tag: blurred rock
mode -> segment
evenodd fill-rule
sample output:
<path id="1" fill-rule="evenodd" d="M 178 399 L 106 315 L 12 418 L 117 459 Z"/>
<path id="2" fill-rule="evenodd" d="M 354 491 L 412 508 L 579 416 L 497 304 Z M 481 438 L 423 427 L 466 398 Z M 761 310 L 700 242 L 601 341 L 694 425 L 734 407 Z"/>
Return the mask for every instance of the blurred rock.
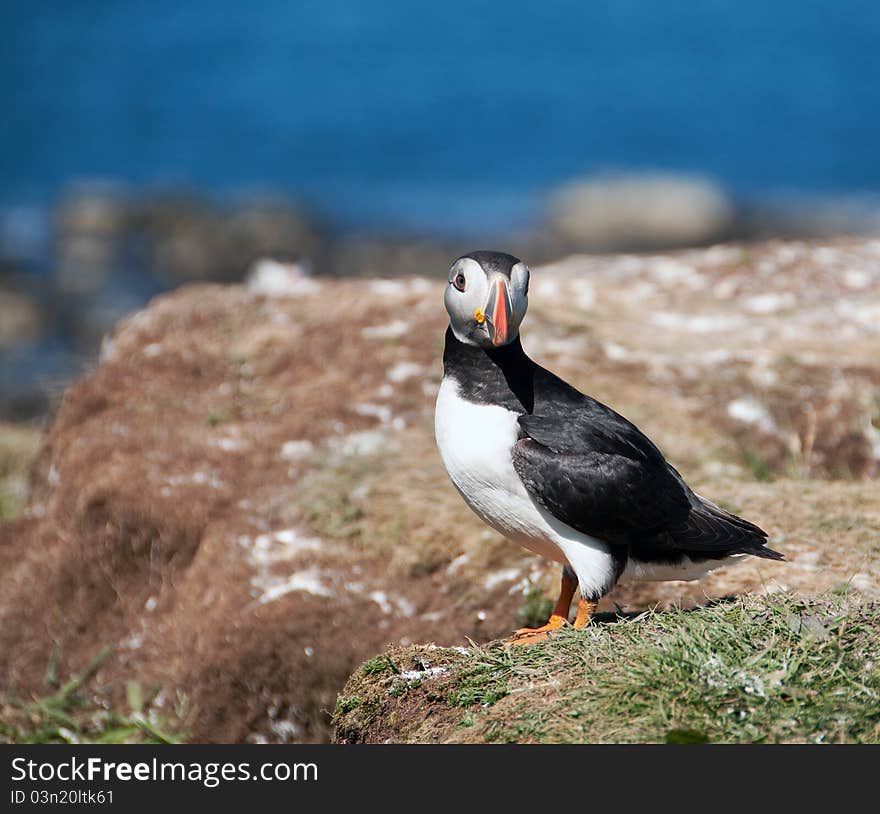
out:
<path id="1" fill-rule="evenodd" d="M 381 277 L 393 277 L 409 275 L 432 275 L 445 273 L 453 259 L 474 247 L 421 239 L 409 239 L 386 236 L 342 236 L 333 245 L 327 271 L 332 276 Z"/>
<path id="2" fill-rule="evenodd" d="M 112 187 L 90 186 L 74 190 L 60 204 L 55 222 L 55 268 L 60 290 L 79 295 L 89 294 L 123 271 L 130 276 L 135 271 L 159 281 L 165 288 L 189 281 L 241 281 L 249 263 L 259 255 L 301 256 L 314 262 L 322 257 L 325 242 L 320 228 L 288 202 L 266 198 L 246 200 L 222 206 L 196 196 L 181 193 L 130 195 Z"/>
<path id="3" fill-rule="evenodd" d="M 45 326 L 45 314 L 36 300 L 24 293 L 0 286 L 0 352 L 6 352 L 12 349 L 35 343 L 43 333 Z"/>
<path id="4" fill-rule="evenodd" d="M 56 210 L 54 236 L 55 275 L 59 289 L 66 294 L 84 295 L 93 292 L 113 275 L 121 260 L 122 245 L 126 232 L 127 203 L 118 187 L 94 184 L 73 189 L 62 201 Z"/>
<path id="5" fill-rule="evenodd" d="M 568 184 L 551 196 L 545 240 L 571 251 L 645 250 L 702 245 L 726 239 L 734 226 L 735 210 L 725 193 L 715 184 L 705 179 L 659 173 L 655 174 L 612 176 L 586 179 Z"/>
<path id="6" fill-rule="evenodd" d="M 298 256 L 313 262 L 320 259 L 324 250 L 324 240 L 321 230 L 293 206 L 283 202 L 260 200 L 237 204 L 228 208 L 216 207 L 199 200 L 183 197 L 159 197 L 138 203 L 132 210 L 131 227 L 151 249 L 151 265 L 154 273 L 170 286 L 189 281 L 237 281 L 242 279 L 249 264 L 258 256 Z"/>
<path id="7" fill-rule="evenodd" d="M 124 280 L 112 279 L 88 297 L 84 297 L 74 304 L 67 316 L 70 331 L 71 349 L 92 356 L 96 353 L 105 335 L 111 332 L 116 324 L 129 314 L 142 308 L 151 296 L 139 287 L 126 284 Z"/>
<path id="8" fill-rule="evenodd" d="M 880 235 L 880 195 L 825 197 L 802 196 L 779 196 L 756 203 L 742 209 L 739 219 L 739 230 L 748 238 L 760 240 L 774 238 L 827 238 L 837 235 Z"/>

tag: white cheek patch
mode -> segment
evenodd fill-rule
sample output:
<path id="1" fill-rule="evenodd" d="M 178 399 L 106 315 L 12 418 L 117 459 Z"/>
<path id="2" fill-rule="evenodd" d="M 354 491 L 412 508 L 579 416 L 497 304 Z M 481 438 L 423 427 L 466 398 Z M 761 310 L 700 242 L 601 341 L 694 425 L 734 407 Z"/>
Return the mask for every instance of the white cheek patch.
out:
<path id="1" fill-rule="evenodd" d="M 488 294 L 488 286 L 485 273 L 479 263 L 469 258 L 463 258 L 455 263 L 450 271 L 449 281 L 444 299 L 445 305 L 450 318 L 451 327 L 457 339 L 467 344 L 474 344 L 473 336 L 476 330 L 484 331 L 475 318 L 475 312 L 484 307 Z M 464 273 L 466 280 L 466 287 L 463 292 L 457 289 L 452 282 L 459 273 Z"/>
<path id="2" fill-rule="evenodd" d="M 474 260 L 467 257 L 456 262 L 451 268 L 449 278 L 450 286 L 460 298 L 470 301 L 477 295 L 484 301 L 487 290 L 486 275 L 481 266 Z M 459 273 L 464 275 L 466 283 L 464 292 L 457 289 L 453 282 Z"/>

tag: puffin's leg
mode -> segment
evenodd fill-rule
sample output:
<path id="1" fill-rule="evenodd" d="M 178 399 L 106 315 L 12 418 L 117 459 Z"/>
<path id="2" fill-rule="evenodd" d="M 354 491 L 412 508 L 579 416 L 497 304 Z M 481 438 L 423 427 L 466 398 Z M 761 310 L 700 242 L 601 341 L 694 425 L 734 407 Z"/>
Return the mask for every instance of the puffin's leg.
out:
<path id="1" fill-rule="evenodd" d="M 581 629 L 589 623 L 598 603 L 581 598 L 579 598 L 577 615 L 573 627 L 576 629 Z"/>
<path id="2" fill-rule="evenodd" d="M 517 637 L 534 635 L 559 629 L 567 623 L 571 604 L 578 582 L 576 575 L 569 565 L 563 567 L 559 598 L 547 623 L 537 628 L 523 628 L 516 631 L 513 636 Z"/>

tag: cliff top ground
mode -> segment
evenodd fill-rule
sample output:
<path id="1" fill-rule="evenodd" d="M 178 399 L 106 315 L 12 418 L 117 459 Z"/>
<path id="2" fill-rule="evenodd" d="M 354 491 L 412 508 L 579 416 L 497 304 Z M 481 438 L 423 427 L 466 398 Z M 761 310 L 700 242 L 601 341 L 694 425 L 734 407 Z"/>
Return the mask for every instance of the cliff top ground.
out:
<path id="1" fill-rule="evenodd" d="M 283 278 L 244 285 L 185 286 L 124 321 L 106 341 L 100 365 L 67 391 L 35 457 L 25 500 L 16 463 L 3 475 L 11 519 L 0 527 L 0 679 L 6 740 L 165 736 L 202 741 L 326 741 L 338 693 L 359 664 L 394 647 L 433 643 L 445 647 L 491 642 L 543 614 L 558 582 L 557 568 L 502 540 L 470 514 L 448 481 L 433 442 L 433 404 L 442 372 L 444 267 L 407 279 L 338 281 Z M 693 607 L 744 593 L 814 596 L 836 588 L 876 598 L 880 568 L 880 363 L 880 242 L 842 239 L 825 243 L 775 242 L 653 255 L 578 256 L 534 270 L 523 344 L 533 358 L 638 423 L 699 492 L 763 526 L 788 563 L 754 562 L 717 572 L 701 583 L 621 583 L 599 608 L 606 613 Z M 628 623 L 597 628 L 599 637 L 627 637 Z M 648 625 L 667 625 L 660 613 Z"/>
<path id="2" fill-rule="evenodd" d="M 538 644 L 511 646 L 499 643 L 450 649 L 423 646 L 393 649 L 364 663 L 347 684 L 337 702 L 334 720 L 337 742 L 568 743 L 648 742 L 653 743 L 750 742 L 873 743 L 880 742 L 880 608 L 840 593 L 836 596 L 805 598 L 787 594 L 733 600 L 691 610 L 649 611 L 628 617 L 607 615 L 582 632 L 567 628 Z"/>

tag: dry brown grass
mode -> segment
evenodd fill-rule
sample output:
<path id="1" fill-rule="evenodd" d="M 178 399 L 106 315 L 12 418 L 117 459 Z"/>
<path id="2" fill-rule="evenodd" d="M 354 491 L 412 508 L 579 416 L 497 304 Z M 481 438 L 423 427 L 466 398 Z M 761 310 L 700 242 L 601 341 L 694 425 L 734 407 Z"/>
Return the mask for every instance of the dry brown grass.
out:
<path id="1" fill-rule="evenodd" d="M 186 732 L 195 740 L 319 740 L 327 737 L 327 711 L 351 668 L 389 643 L 486 641 L 509 632 L 530 593 L 554 591 L 558 570 L 494 535 L 469 513 L 447 480 L 433 443 L 432 406 L 441 375 L 443 271 L 436 280 L 322 282 L 289 298 L 264 299 L 238 287 L 198 286 L 162 298 L 118 328 L 96 372 L 69 389 L 35 464 L 33 497 L 24 515 L 0 528 L 0 565 L 6 575 L 0 594 L 0 677 L 7 688 L 39 694 L 50 654 L 58 650 L 60 675 L 74 675 L 107 645 L 113 652 L 93 678 L 97 692 L 117 701 L 132 678 L 169 696 L 187 696 Z M 707 597 L 788 587 L 810 593 L 848 582 L 875 593 L 879 569 L 876 464 L 877 361 L 866 352 L 879 330 L 867 317 L 880 301 L 880 253 L 873 243 L 840 242 L 827 255 L 800 244 L 714 249 L 662 258 L 578 258 L 535 273 L 523 342 L 533 357 L 640 424 L 699 491 L 763 525 L 789 564 L 758 562 L 718 572 L 701 584 L 621 585 L 604 601 L 603 609 L 699 604 Z M 738 420 L 728 408 L 737 399 L 758 403 L 770 422 Z M 782 311 L 756 311 L 754 298 L 769 288 L 789 296 Z"/>

